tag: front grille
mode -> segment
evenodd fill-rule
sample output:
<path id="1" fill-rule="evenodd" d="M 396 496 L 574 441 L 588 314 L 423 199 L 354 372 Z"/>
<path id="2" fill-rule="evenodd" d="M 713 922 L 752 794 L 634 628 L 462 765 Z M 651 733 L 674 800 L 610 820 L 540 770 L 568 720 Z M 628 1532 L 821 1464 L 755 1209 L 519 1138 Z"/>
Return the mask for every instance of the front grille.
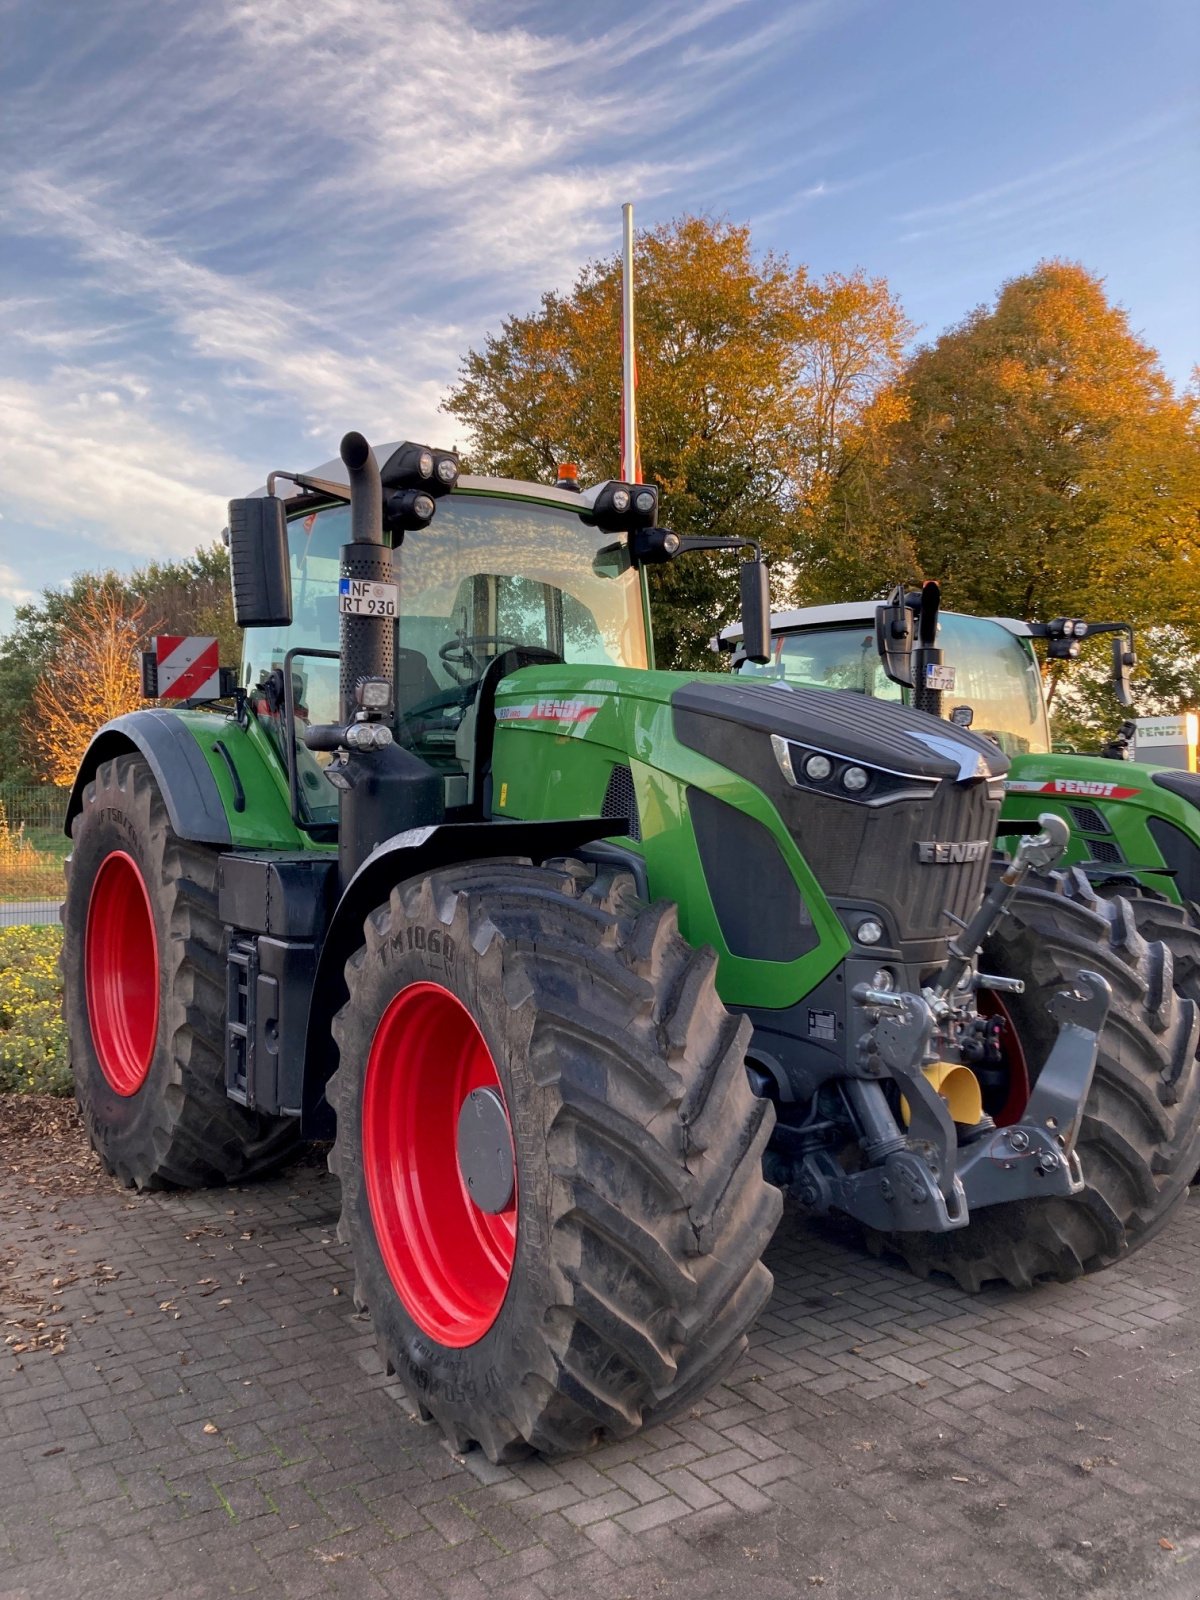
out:
<path id="1" fill-rule="evenodd" d="M 1107 840 L 1093 840 L 1086 841 L 1093 860 L 1106 864 L 1118 865 L 1123 863 L 1122 852 L 1116 844 Z"/>
<path id="2" fill-rule="evenodd" d="M 1076 829 L 1086 833 L 1109 834 L 1111 830 L 1104 816 L 1095 808 L 1084 805 L 1070 805 L 1068 810 Z"/>
<path id="3" fill-rule="evenodd" d="M 627 836 L 639 842 L 642 837 L 638 807 L 631 769 L 625 765 L 614 765 L 611 770 L 601 809 L 601 817 L 606 820 L 627 819 Z"/>
<path id="4" fill-rule="evenodd" d="M 836 898 L 869 896 L 890 911 L 901 939 L 929 940 L 948 936 L 953 916 L 966 920 L 977 908 L 985 883 L 999 807 L 983 782 L 966 787 L 944 779 L 929 799 L 896 802 L 879 808 L 855 805 L 839 798 L 791 790 L 780 808 L 791 833 L 826 894 Z M 975 861 L 927 863 L 921 859 L 920 844 L 968 842 L 985 845 Z"/>

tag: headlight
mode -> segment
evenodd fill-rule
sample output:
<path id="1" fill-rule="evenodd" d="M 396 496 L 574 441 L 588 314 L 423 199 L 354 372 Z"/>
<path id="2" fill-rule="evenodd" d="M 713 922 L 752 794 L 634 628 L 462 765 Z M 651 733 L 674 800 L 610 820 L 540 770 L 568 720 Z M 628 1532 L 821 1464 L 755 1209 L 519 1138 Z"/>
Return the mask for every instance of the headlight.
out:
<path id="1" fill-rule="evenodd" d="M 358 680 L 355 690 L 357 703 L 365 709 L 377 711 L 383 711 L 389 709 L 392 703 L 392 685 L 388 679 L 377 677 L 365 677 Z"/>
<path id="2" fill-rule="evenodd" d="M 869 775 L 865 769 L 855 764 L 846 768 L 842 775 L 841 781 L 843 786 L 847 791 L 857 793 L 866 788 L 869 782 Z"/>
<path id="3" fill-rule="evenodd" d="M 636 509 L 643 514 L 648 514 L 655 510 L 656 498 L 651 491 L 643 491 L 636 496 L 635 503 Z"/>
<path id="4" fill-rule="evenodd" d="M 386 724 L 364 722 L 352 724 L 346 729 L 346 746 L 353 750 L 379 749 L 390 745 L 393 741 L 391 730 Z"/>
<path id="5" fill-rule="evenodd" d="M 434 463 L 432 453 L 428 451 L 422 451 L 418 459 L 418 470 L 422 478 L 428 478 L 432 476 Z"/>
<path id="6" fill-rule="evenodd" d="M 818 753 L 808 756 L 803 765 L 804 774 L 812 780 L 819 782 L 827 780 L 833 771 L 833 763 L 827 756 Z"/>
<path id="7" fill-rule="evenodd" d="M 860 922 L 855 929 L 855 936 L 859 943 L 866 945 L 873 945 L 882 941 L 884 934 L 883 926 L 878 919 L 869 917 Z"/>
<path id="8" fill-rule="evenodd" d="M 623 488 L 614 490 L 611 499 L 613 509 L 620 513 L 626 512 L 631 504 L 629 492 Z"/>

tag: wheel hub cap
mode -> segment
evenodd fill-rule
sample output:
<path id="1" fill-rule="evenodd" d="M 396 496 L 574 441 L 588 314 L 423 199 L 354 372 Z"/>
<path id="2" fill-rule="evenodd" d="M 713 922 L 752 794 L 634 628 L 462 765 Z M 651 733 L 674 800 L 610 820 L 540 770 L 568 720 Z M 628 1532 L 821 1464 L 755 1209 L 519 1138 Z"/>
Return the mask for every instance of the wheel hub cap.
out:
<path id="1" fill-rule="evenodd" d="M 488 1087 L 473 1089 L 463 1102 L 458 1118 L 457 1149 L 459 1169 L 471 1198 L 481 1211 L 493 1215 L 504 1212 L 512 1204 L 515 1182 L 515 1170 L 510 1126 L 503 1103 L 497 1091 Z"/>

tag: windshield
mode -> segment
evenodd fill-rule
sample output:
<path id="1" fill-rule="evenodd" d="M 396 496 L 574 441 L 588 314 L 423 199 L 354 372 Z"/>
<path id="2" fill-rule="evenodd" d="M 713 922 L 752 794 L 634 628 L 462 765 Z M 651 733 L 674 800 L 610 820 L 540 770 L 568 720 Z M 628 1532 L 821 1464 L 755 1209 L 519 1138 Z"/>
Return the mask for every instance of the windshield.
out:
<path id="1" fill-rule="evenodd" d="M 1049 753 L 1050 743 L 1038 665 L 1029 640 L 1019 638 L 996 621 L 951 613 L 941 613 L 938 636 L 946 665 L 955 669 L 956 687 L 942 697 L 947 716 L 954 707 L 969 706 L 973 712 L 972 730 L 994 740 L 1008 755 Z M 909 702 L 911 695 L 886 677 L 877 651 L 873 619 L 869 624 L 803 629 L 773 635 L 773 660 L 766 665 L 740 664 L 738 674 L 810 687 L 844 689 L 882 699 Z"/>
<path id="2" fill-rule="evenodd" d="M 648 665 L 640 586 L 624 541 L 585 525 L 578 513 L 564 506 L 460 490 L 440 501 L 431 527 L 408 535 L 393 555 L 393 579 L 400 589 L 395 691 L 399 737 L 434 765 L 451 772 L 462 769 L 465 731 L 480 678 L 490 661 L 515 645 L 538 647 L 570 663 L 639 667 Z M 246 630 L 242 678 L 253 707 L 283 750 L 282 671 L 286 654 L 297 650 L 290 669 L 298 726 L 338 721 L 339 664 L 321 651 L 337 653 L 339 638 L 339 548 L 350 539 L 350 507 L 337 505 L 293 518 L 288 525 L 294 620 L 289 627 Z M 313 756 L 298 739 L 295 755 L 301 811 L 308 822 L 336 821 L 336 794 L 320 770 L 330 758 Z M 270 694 L 273 673 L 280 692 Z"/>

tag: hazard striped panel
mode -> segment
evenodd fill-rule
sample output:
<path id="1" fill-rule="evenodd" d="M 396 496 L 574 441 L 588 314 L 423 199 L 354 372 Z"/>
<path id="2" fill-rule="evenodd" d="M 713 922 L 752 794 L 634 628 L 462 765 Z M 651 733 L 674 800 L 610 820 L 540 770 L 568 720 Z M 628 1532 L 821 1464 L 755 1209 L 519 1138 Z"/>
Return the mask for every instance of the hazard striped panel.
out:
<path id="1" fill-rule="evenodd" d="M 157 663 L 157 695 L 163 699 L 218 699 L 221 693 L 217 638 L 205 636 L 182 636 L 160 635 L 154 640 Z"/>

